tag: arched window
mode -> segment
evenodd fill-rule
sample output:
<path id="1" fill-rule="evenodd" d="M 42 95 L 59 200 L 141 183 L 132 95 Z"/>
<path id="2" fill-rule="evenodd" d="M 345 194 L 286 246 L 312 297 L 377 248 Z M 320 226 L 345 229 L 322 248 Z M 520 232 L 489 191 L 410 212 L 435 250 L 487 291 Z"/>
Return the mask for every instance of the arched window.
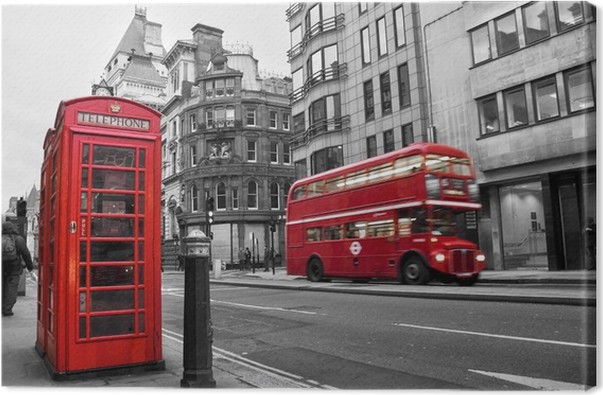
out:
<path id="1" fill-rule="evenodd" d="M 198 189 L 197 187 L 194 183 L 190 189 L 190 195 L 191 203 L 190 208 L 191 206 L 191 212 L 198 212 L 199 210 L 199 198 Z"/>
<path id="2" fill-rule="evenodd" d="M 258 209 L 258 187 L 256 182 L 251 180 L 248 184 L 248 190 L 247 201 L 248 209 Z"/>
<path id="3" fill-rule="evenodd" d="M 226 188 L 224 183 L 220 182 L 216 187 L 217 204 L 216 209 L 219 210 L 226 210 Z"/>
<path id="4" fill-rule="evenodd" d="M 277 183 L 273 182 L 270 187 L 270 208 L 273 209 L 277 210 L 280 208 L 279 199 L 279 187 Z"/>

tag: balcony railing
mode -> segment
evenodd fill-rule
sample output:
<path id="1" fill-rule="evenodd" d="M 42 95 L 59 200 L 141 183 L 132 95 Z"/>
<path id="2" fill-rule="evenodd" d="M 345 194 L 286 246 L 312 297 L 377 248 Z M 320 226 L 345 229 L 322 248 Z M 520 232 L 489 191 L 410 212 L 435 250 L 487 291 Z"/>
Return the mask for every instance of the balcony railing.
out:
<path id="1" fill-rule="evenodd" d="M 349 130 L 350 116 L 346 115 L 344 116 L 336 117 L 316 122 L 311 125 L 303 132 L 295 135 L 291 141 L 291 148 L 295 148 L 302 145 L 305 145 L 317 136 L 335 132 L 343 132 Z"/>
<path id="2" fill-rule="evenodd" d="M 290 7 L 286 10 L 286 17 L 287 17 L 286 21 L 288 22 L 292 16 L 299 12 L 300 11 L 304 8 L 304 3 L 296 2 L 298 3 L 292 3 Z"/>
<path id="3" fill-rule="evenodd" d="M 303 86 L 295 90 L 290 95 L 291 102 L 295 102 L 306 96 L 309 91 L 314 87 L 322 83 L 342 78 L 347 76 L 347 63 L 333 63 L 330 67 L 318 71 L 307 78 Z"/>
<path id="4" fill-rule="evenodd" d="M 307 30 L 302 38 L 301 42 L 292 47 L 287 53 L 289 61 L 304 52 L 310 40 L 319 35 L 323 33 L 341 28 L 345 26 L 344 22 L 345 18 L 343 13 L 333 17 L 320 21 L 315 24 L 308 30 Z"/>

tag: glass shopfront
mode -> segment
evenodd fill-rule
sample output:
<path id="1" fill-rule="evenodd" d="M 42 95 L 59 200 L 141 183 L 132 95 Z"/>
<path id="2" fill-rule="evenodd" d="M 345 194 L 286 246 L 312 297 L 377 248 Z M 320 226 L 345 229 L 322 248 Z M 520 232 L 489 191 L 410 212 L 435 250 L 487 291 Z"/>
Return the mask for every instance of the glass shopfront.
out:
<path id="1" fill-rule="evenodd" d="M 544 208 L 541 182 L 537 181 L 500 187 L 499 191 L 503 241 L 503 254 L 504 266 L 505 270 L 522 269 L 548 269 L 546 234 L 544 219 Z"/>

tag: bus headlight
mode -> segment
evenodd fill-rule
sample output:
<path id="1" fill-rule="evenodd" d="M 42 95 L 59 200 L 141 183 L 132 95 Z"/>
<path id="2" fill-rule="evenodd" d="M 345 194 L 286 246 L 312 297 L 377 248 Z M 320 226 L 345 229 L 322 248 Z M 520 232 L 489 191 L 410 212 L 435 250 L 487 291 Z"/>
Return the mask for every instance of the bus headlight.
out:
<path id="1" fill-rule="evenodd" d="M 445 261 L 446 257 L 444 253 L 437 253 L 435 256 L 435 258 L 436 262 L 441 263 Z"/>
<path id="2" fill-rule="evenodd" d="M 475 256 L 475 260 L 478 262 L 482 262 L 481 263 L 485 262 L 486 258 L 484 254 L 478 254 Z"/>

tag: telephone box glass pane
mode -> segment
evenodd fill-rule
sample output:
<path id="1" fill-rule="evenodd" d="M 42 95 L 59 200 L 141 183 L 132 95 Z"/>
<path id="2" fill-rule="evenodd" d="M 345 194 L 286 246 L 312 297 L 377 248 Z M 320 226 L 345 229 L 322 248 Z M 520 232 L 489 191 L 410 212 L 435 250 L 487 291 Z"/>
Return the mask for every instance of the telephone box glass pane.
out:
<path id="1" fill-rule="evenodd" d="M 144 308 L 145 304 L 144 295 L 144 288 L 142 288 L 138 290 L 138 307 L 139 309 Z"/>
<path id="2" fill-rule="evenodd" d="M 145 158 L 146 150 L 144 149 L 140 149 L 139 154 L 139 163 L 138 167 L 141 168 L 145 168 Z"/>
<path id="3" fill-rule="evenodd" d="M 80 261 L 82 262 L 86 262 L 87 260 L 87 245 L 85 241 L 81 241 L 83 242 L 80 242 Z"/>
<path id="4" fill-rule="evenodd" d="M 91 256 L 90 258 L 91 262 L 124 261 L 134 261 L 134 242 L 96 242 L 91 242 L 90 252 Z"/>
<path id="5" fill-rule="evenodd" d="M 134 218 L 123 218 L 93 217 L 91 224 L 91 236 L 96 237 L 134 237 Z"/>
<path id="6" fill-rule="evenodd" d="M 99 266 L 93 265 L 90 269 L 90 284 L 92 287 L 99 286 L 111 286 L 134 285 L 134 266 Z"/>
<path id="7" fill-rule="evenodd" d="M 98 193 L 93 195 L 92 208 L 92 212 L 96 213 L 119 214 L 134 214 L 134 195 L 122 195 L 114 194 Z"/>
<path id="8" fill-rule="evenodd" d="M 86 287 L 86 267 L 84 266 L 80 266 L 80 280 L 79 285 L 81 288 Z"/>
<path id="9" fill-rule="evenodd" d="M 138 236 L 140 237 L 144 237 L 144 221 L 143 219 L 139 219 L 138 224 Z"/>
<path id="10" fill-rule="evenodd" d="M 101 311 L 126 310 L 134 309 L 134 290 L 115 290 L 113 291 L 100 291 L 90 292 L 90 311 L 94 312 Z"/>
<path id="11" fill-rule="evenodd" d="M 92 188 L 122 190 L 135 190 L 135 171 L 108 170 L 104 169 L 93 169 L 92 176 Z"/>
<path id="12" fill-rule="evenodd" d="M 79 320 L 79 337 L 82 338 L 86 338 L 86 317 L 80 317 Z"/>
<path id="13" fill-rule="evenodd" d="M 82 192 L 84 193 L 81 193 L 81 207 L 80 212 L 87 212 L 88 208 L 88 195 L 86 192 Z"/>
<path id="14" fill-rule="evenodd" d="M 85 168 L 83 169 L 82 170 L 82 177 L 81 184 L 82 188 L 87 188 L 88 186 L 88 170 L 89 169 Z"/>
<path id="15" fill-rule="evenodd" d="M 139 285 L 143 285 L 144 283 L 144 266 L 140 265 L 138 267 L 139 278 L 138 283 Z"/>
<path id="16" fill-rule="evenodd" d="M 139 195 L 138 204 L 138 213 L 140 214 L 144 214 L 144 195 Z"/>
<path id="17" fill-rule="evenodd" d="M 127 148 L 107 146 L 95 145 L 93 149 L 93 164 L 96 165 L 123 167 L 129 167 L 127 168 L 135 167 L 135 148 Z"/>
<path id="18" fill-rule="evenodd" d="M 134 314 L 127 314 L 125 315 L 95 316 L 90 317 L 90 336 L 95 337 L 130 334 L 134 333 Z"/>
<path id="19" fill-rule="evenodd" d="M 139 187 L 138 185 L 139 190 L 144 191 L 145 187 L 145 174 L 144 172 L 140 172 L 139 175 Z"/>
<path id="20" fill-rule="evenodd" d="M 138 320 L 139 326 L 138 331 L 139 333 L 143 333 L 145 332 L 145 328 L 144 313 L 140 313 L 138 317 L 139 322 Z"/>
<path id="21" fill-rule="evenodd" d="M 84 144 L 83 146 L 82 155 L 82 163 L 85 164 L 89 164 L 89 146 L 88 144 Z"/>

